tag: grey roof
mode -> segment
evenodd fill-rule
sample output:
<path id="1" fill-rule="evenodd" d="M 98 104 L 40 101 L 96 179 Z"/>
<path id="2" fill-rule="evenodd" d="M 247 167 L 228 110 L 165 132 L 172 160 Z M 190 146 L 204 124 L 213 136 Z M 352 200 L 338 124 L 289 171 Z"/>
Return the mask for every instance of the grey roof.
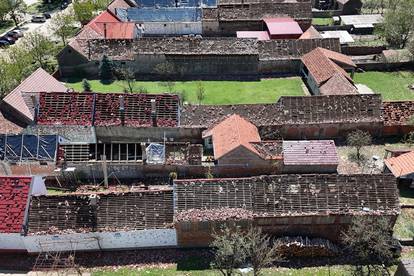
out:
<path id="1" fill-rule="evenodd" d="M 346 15 L 340 16 L 342 25 L 352 25 L 371 24 L 377 24 L 382 22 L 384 17 L 380 14 L 367 14 L 365 15 Z"/>
<path id="2" fill-rule="evenodd" d="M 52 134 L 61 136 L 64 140 L 60 144 L 89 144 L 96 143 L 97 139 L 96 138 L 95 128 L 90 126 L 50 126 L 34 125 L 26 128 L 23 132 L 25 134 L 39 135 Z"/>
<path id="3" fill-rule="evenodd" d="M 201 8 L 185 8 L 187 7 L 179 8 L 170 8 L 166 7 L 160 8 L 146 7 L 148 8 L 131 8 L 127 9 L 127 17 L 128 21 L 139 22 L 200 22 L 202 17 L 202 13 Z"/>

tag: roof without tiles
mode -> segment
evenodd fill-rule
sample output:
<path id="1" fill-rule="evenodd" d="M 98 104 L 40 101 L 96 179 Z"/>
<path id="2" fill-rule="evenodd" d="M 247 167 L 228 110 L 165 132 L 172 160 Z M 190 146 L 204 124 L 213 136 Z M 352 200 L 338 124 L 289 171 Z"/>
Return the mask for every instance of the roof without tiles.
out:
<path id="1" fill-rule="evenodd" d="M 67 88 L 60 82 L 44 70 L 41 68 L 39 68 L 24 80 L 12 91 L 2 100 L 28 119 L 32 121 L 34 120 L 34 111 L 27 103 L 24 97 L 23 93 L 26 92 L 66 92 Z"/>
<path id="2" fill-rule="evenodd" d="M 335 144 L 333 140 L 311 140 L 307 141 L 283 141 L 283 161 L 285 165 L 338 165 L 339 161 Z"/>
<path id="3" fill-rule="evenodd" d="M 18 134 L 24 129 L 5 118 L 1 112 L 0 113 L 0 133 L 3 134 Z"/>
<path id="4" fill-rule="evenodd" d="M 304 55 L 301 59 L 303 63 L 307 68 L 309 72 L 313 77 L 318 85 L 320 86 L 331 78 L 337 73 L 342 74 L 346 78 L 353 84 L 353 81 L 344 69 L 339 66 L 342 66 L 355 68 L 356 66 L 349 57 L 345 55 L 325 49 L 319 47 Z"/>
<path id="5" fill-rule="evenodd" d="M 27 206 L 28 199 L 30 191 L 30 187 L 32 178 L 30 177 L 0 177 L 0 233 L 21 233 L 23 225 Z"/>
<path id="6" fill-rule="evenodd" d="M 269 35 L 267 31 L 237 31 L 237 38 L 256 38 L 256 39 L 261 41 L 264 40 L 268 40 L 270 39 Z"/>
<path id="7" fill-rule="evenodd" d="M 213 141 L 214 155 L 215 159 L 219 159 L 239 147 L 243 147 L 255 154 L 260 155 L 256 148 L 250 142 L 259 142 L 261 141 L 259 133 L 257 127 L 248 121 L 237 114 L 233 114 L 216 125 L 207 130 L 203 132 L 203 138 L 211 136 Z"/>
<path id="8" fill-rule="evenodd" d="M 116 14 L 116 9 L 118 8 L 122 8 L 126 9 L 127 8 L 134 7 L 135 5 L 135 4 L 128 0 L 113 0 L 106 8 L 114 14 Z"/>
<path id="9" fill-rule="evenodd" d="M 396 157 L 389 158 L 384 161 L 388 169 L 392 172 L 395 177 L 400 177 L 408 175 L 414 173 L 414 151 L 411 151 L 411 152 L 400 155 Z"/>

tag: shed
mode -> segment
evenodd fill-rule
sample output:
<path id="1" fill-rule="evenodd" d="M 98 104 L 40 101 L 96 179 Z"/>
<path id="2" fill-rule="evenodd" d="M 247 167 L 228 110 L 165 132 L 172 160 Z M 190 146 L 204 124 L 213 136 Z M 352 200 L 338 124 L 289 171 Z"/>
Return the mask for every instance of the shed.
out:
<path id="1" fill-rule="evenodd" d="M 340 44 L 346 44 L 353 43 L 354 41 L 354 40 L 350 34 L 346 31 L 344 30 L 341 30 L 337 31 L 327 31 L 321 32 L 321 36 L 324 38 L 339 38 Z"/>
<path id="2" fill-rule="evenodd" d="M 302 141 L 283 141 L 283 173 L 335 173 L 339 164 L 339 160 L 335 144 L 333 140 L 306 140 Z"/>
<path id="3" fill-rule="evenodd" d="M 389 158 L 384 161 L 386 167 L 385 171 L 387 172 L 391 172 L 396 178 L 404 180 L 407 180 L 412 183 L 412 181 L 414 178 L 414 151 L 410 151 L 410 152 L 402 154 L 398 156 Z"/>
<path id="4" fill-rule="evenodd" d="M 342 25 L 350 26 L 361 25 L 371 24 L 374 25 L 379 24 L 383 22 L 383 16 L 380 14 L 365 14 L 361 15 L 344 15 L 340 16 Z"/>
<path id="5" fill-rule="evenodd" d="M 271 39 L 298 39 L 303 33 L 303 32 L 298 23 L 293 19 L 289 17 L 284 17 L 280 18 L 267 18 L 263 19 L 264 22 L 267 30 Z"/>

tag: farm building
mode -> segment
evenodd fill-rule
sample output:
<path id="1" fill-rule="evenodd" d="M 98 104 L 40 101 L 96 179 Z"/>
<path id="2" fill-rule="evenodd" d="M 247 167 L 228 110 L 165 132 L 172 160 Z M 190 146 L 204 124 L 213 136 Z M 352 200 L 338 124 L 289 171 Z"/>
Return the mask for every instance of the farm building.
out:
<path id="1" fill-rule="evenodd" d="M 263 20 L 266 26 L 266 30 L 268 31 L 270 39 L 296 39 L 300 37 L 303 33 L 303 32 L 298 23 L 293 19 L 288 17 L 283 17 L 285 18 L 266 18 Z"/>
<path id="2" fill-rule="evenodd" d="M 414 151 L 409 151 L 411 152 L 404 153 L 395 157 L 392 157 L 384 160 L 385 166 L 385 172 L 391 173 L 397 178 L 405 182 L 409 182 L 411 184 L 414 178 Z"/>
<path id="3" fill-rule="evenodd" d="M 303 65 L 301 71 L 306 81 L 306 84 L 314 95 L 328 95 L 351 94 L 358 94 L 358 91 L 354 84 L 352 79 L 345 70 L 349 70 L 352 71 L 351 77 L 356 67 L 356 66 L 348 56 L 325 49 L 321 48 L 318 48 L 304 55 L 301 60 Z"/>
<path id="4" fill-rule="evenodd" d="M 174 222 L 177 233 L 177 239 L 178 245 L 183 247 L 208 246 L 212 239 L 211 234 L 224 225 L 235 224 L 243 228 L 253 225 L 261 227 L 263 231 L 275 237 L 292 236 L 297 236 L 326 239 L 335 243 L 340 243 L 341 232 L 349 226 L 353 217 L 358 216 L 370 216 L 380 218 L 387 217 L 393 226 L 400 211 L 395 178 L 391 175 L 337 175 L 333 174 L 307 175 L 299 175 L 292 174 L 288 175 L 261 176 L 248 178 L 222 179 L 174 180 Z"/>

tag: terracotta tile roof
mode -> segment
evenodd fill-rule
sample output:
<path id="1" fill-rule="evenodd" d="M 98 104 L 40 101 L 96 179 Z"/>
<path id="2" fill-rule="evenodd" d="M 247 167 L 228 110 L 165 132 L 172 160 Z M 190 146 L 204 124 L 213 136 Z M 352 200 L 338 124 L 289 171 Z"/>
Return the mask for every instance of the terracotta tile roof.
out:
<path id="1" fill-rule="evenodd" d="M 338 165 L 339 161 L 337 152 L 335 144 L 333 140 L 309 140 L 307 141 L 283 141 L 283 161 L 285 165 Z"/>
<path id="2" fill-rule="evenodd" d="M 403 154 L 397 157 L 395 157 L 389 158 L 384 161 L 388 169 L 392 172 L 395 177 L 399 177 L 408 175 L 414 173 L 414 151 L 411 151 L 411 152 Z"/>
<path id="3" fill-rule="evenodd" d="M 250 142 L 260 142 L 260 136 L 257 127 L 248 121 L 237 114 L 233 114 L 216 125 L 207 130 L 203 134 L 203 138 L 211 136 L 213 141 L 214 155 L 215 159 L 219 159 L 235 149 L 242 146 L 254 153 L 260 156 L 259 152 L 256 149 Z"/>
<path id="4" fill-rule="evenodd" d="M 12 91 L 3 99 L 3 101 L 13 107 L 16 111 L 20 113 L 24 116 L 33 121 L 34 111 L 28 106 L 23 94 L 25 92 L 66 92 L 67 88 L 60 82 L 44 70 L 41 68 L 39 68 L 23 81 Z"/>
<path id="5" fill-rule="evenodd" d="M 0 179 L 0 233 L 20 233 L 22 230 L 22 226 L 24 223 L 24 218 L 26 210 L 27 204 L 28 199 L 30 191 L 31 177 L 8 177 L 2 176 Z"/>
<path id="6" fill-rule="evenodd" d="M 304 33 L 303 32 L 299 25 L 294 19 L 290 18 L 266 18 L 262 20 L 264 21 L 266 25 L 270 35 L 290 35 L 292 34 L 297 35 L 301 35 Z"/>
<path id="7" fill-rule="evenodd" d="M 301 39 L 308 39 L 323 38 L 321 34 L 312 26 L 311 26 L 298 38 Z"/>
<path id="8" fill-rule="evenodd" d="M 326 82 L 320 87 L 319 91 L 321 95 L 335 95 L 354 94 L 359 94 L 357 89 L 343 74 L 337 73 L 336 73 Z"/>
<path id="9" fill-rule="evenodd" d="M 260 142 L 250 142 L 250 143 L 256 150 L 263 159 L 268 160 L 283 159 L 282 154 L 282 141 L 262 141 Z"/>
<path id="10" fill-rule="evenodd" d="M 0 113 L 0 134 L 18 134 L 24 129 L 5 118 L 1 112 Z"/>
<path id="11" fill-rule="evenodd" d="M 353 87 L 353 80 L 344 69 L 339 66 L 352 67 L 356 67 L 350 58 L 345 55 L 325 49 L 319 47 L 306 54 L 301 58 L 302 62 L 306 67 L 316 82 L 319 87 L 326 82 L 335 76 L 335 78 L 327 87 L 331 87 L 335 88 L 341 82 L 343 82 L 343 78 L 336 76 L 339 74 L 346 78 Z M 349 84 L 344 92 L 348 91 L 352 92 L 347 94 L 355 94 L 356 91 L 351 91 Z M 328 91 L 324 89 L 325 96 L 328 93 L 336 93 L 336 91 L 332 92 Z"/>

